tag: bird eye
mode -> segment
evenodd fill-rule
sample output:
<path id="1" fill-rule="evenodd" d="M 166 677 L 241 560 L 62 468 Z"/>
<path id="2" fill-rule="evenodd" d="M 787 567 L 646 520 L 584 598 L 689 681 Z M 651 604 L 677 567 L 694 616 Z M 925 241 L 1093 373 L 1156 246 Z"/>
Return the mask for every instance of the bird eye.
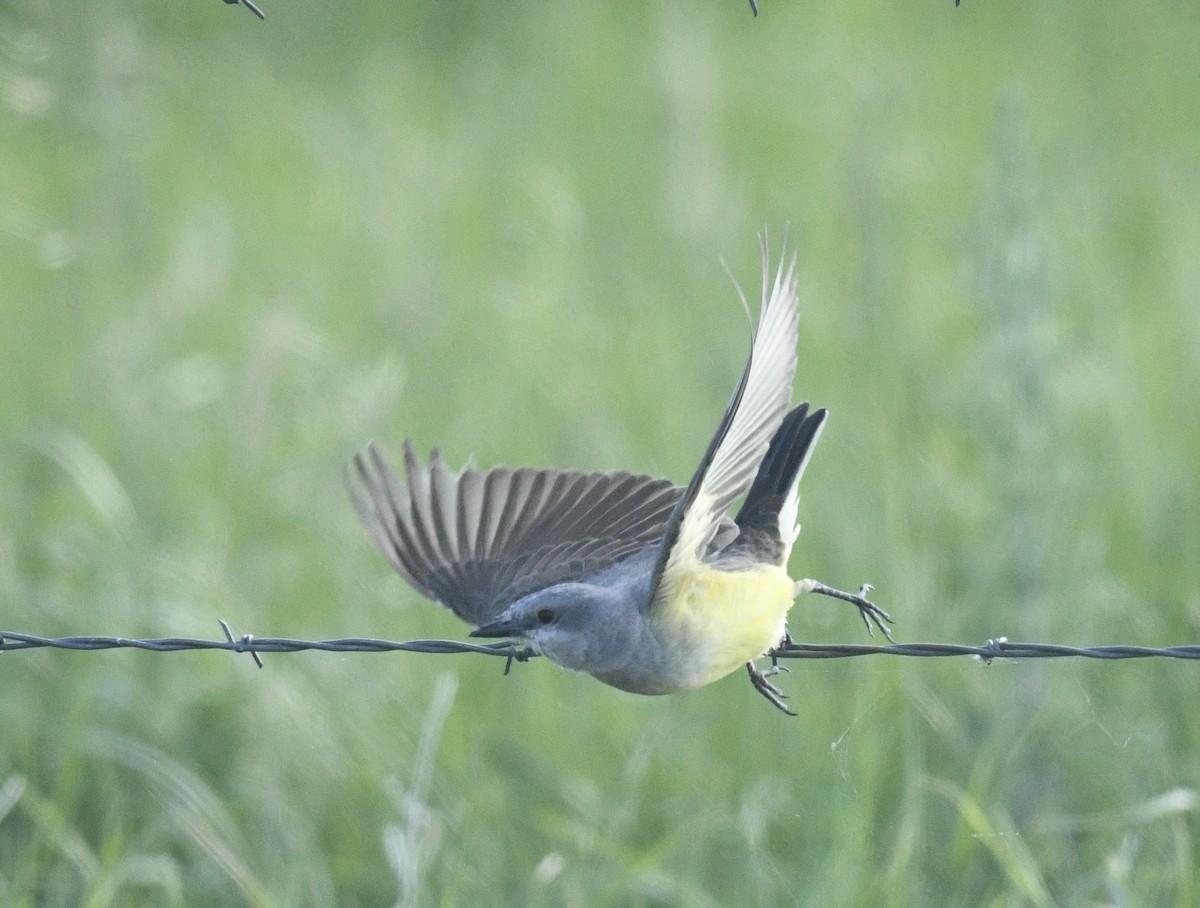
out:
<path id="1" fill-rule="evenodd" d="M 555 617 L 554 610 L 547 608 L 543 608 L 537 613 L 537 617 L 540 623 L 545 624 L 551 623 Z"/>

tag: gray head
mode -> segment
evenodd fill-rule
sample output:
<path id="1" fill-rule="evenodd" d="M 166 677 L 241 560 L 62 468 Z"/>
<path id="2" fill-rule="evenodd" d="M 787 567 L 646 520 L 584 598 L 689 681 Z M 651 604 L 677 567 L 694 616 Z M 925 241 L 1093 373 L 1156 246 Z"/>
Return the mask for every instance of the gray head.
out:
<path id="1" fill-rule="evenodd" d="M 590 583 L 561 583 L 535 592 L 517 601 L 484 625 L 471 632 L 474 637 L 512 637 L 527 643 L 536 651 L 562 667 L 591 674 L 604 680 L 622 676 L 640 661 L 645 643 L 651 639 L 645 619 L 634 601 L 618 590 Z"/>

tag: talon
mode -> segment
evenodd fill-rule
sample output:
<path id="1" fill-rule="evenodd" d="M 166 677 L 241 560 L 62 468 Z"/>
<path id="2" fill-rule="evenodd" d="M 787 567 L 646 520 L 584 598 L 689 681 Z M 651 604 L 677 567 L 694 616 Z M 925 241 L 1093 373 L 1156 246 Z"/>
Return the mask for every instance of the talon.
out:
<path id="1" fill-rule="evenodd" d="M 765 673 L 757 669 L 751 661 L 746 664 L 749 677 L 755 689 L 779 709 L 790 716 L 798 715 L 786 705 L 783 701 L 787 696 L 784 692 L 767 680 L 767 675 L 775 673 L 771 670 Z"/>

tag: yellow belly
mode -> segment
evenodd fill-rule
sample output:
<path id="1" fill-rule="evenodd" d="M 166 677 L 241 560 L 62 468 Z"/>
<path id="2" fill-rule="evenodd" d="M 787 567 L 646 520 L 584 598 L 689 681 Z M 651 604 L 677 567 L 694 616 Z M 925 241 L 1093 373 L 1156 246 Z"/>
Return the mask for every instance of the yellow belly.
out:
<path id="1" fill-rule="evenodd" d="M 701 564 L 674 580 L 668 598 L 654 606 L 651 622 L 669 660 L 675 664 L 680 689 L 702 686 L 716 680 L 764 653 L 778 643 L 784 634 L 786 616 L 793 602 L 793 583 L 784 569 L 773 565 L 761 565 L 745 571 L 726 572 Z"/>

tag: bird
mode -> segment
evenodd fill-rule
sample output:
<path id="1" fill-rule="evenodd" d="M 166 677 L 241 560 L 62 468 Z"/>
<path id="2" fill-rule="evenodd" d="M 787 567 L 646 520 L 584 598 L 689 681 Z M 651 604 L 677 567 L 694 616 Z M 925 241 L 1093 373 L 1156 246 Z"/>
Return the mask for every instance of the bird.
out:
<path id="1" fill-rule="evenodd" d="M 538 654 L 564 668 L 588 674 L 613 687 L 638 694 L 662 695 L 705 686 L 744 666 L 755 689 L 785 713 L 796 715 L 771 677 L 784 669 L 772 655 L 776 647 L 791 642 L 785 622 L 796 597 L 813 592 L 854 603 L 871 635 L 875 626 L 890 640 L 890 616 L 867 598 L 869 583 L 850 594 L 809 578 L 793 582 L 786 567 L 797 535 L 798 485 L 824 427 L 828 411 L 791 403 L 798 344 L 798 283 L 795 253 L 788 260 L 786 236 L 773 280 L 766 231 L 759 235 L 763 291 L 746 365 L 709 445 L 687 485 L 622 470 L 602 472 L 524 467 L 450 470 L 439 448 L 424 463 L 408 439 L 403 444 L 404 479 L 398 478 L 374 443 L 354 456 L 349 476 L 352 499 L 376 547 L 408 584 L 473 627 L 472 638 L 508 638 L 525 658 Z M 755 662 L 765 656 L 772 662 L 763 670 Z"/>

